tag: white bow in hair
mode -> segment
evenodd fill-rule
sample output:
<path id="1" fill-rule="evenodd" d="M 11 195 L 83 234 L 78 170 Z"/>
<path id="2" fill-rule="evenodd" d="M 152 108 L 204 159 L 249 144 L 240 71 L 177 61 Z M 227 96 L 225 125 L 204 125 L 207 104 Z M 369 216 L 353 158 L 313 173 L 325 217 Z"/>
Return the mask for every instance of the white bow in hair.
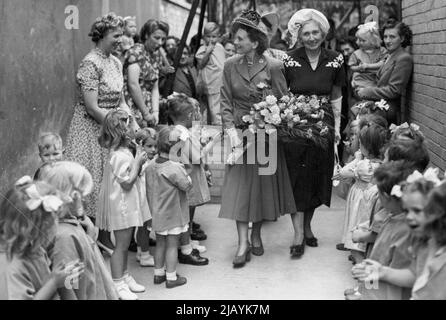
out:
<path id="1" fill-rule="evenodd" d="M 438 176 L 439 174 L 439 169 L 437 168 L 429 168 L 424 172 L 426 173 L 422 174 L 417 170 L 416 170 L 405 180 L 409 183 L 413 183 L 421 179 L 424 179 L 428 181 L 433 182 L 435 186 L 441 185 L 441 181 Z"/>
<path id="2" fill-rule="evenodd" d="M 378 26 L 376 21 L 370 21 L 372 22 L 365 23 L 361 25 L 358 26 L 358 30 L 365 31 L 374 32 L 378 32 Z"/>
<path id="3" fill-rule="evenodd" d="M 32 183 L 33 181 L 31 177 L 27 175 L 24 176 L 15 182 L 17 183 L 13 184 L 17 187 L 23 186 L 27 184 Z"/>
<path id="4" fill-rule="evenodd" d="M 413 123 L 409 125 L 407 122 L 404 123 L 398 126 L 394 124 L 391 124 L 389 128 L 392 133 L 393 133 L 397 130 L 402 129 L 409 129 L 409 128 L 416 132 L 420 131 L 420 127 L 417 125 Z"/>
<path id="5" fill-rule="evenodd" d="M 31 211 L 36 210 L 41 204 L 46 212 L 56 212 L 64 202 L 60 198 L 54 195 L 49 195 L 41 196 L 37 189 L 35 183 L 25 190 L 26 194 L 31 198 L 25 202 L 26 206 Z"/>
<path id="6" fill-rule="evenodd" d="M 394 185 L 391 191 L 390 195 L 393 196 L 397 197 L 398 198 L 402 198 L 403 194 L 402 192 L 401 185 L 397 184 L 398 185 Z"/>

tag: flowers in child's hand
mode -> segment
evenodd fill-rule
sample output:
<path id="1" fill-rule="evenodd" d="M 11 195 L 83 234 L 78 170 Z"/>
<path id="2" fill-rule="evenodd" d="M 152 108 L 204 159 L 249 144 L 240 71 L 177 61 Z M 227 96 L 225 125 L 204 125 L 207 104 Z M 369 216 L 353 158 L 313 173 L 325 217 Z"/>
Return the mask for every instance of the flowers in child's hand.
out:
<path id="1" fill-rule="evenodd" d="M 390 195 L 393 196 L 397 197 L 398 198 L 402 198 L 403 194 L 402 192 L 401 185 L 397 184 L 399 185 L 394 185 L 391 191 Z"/>

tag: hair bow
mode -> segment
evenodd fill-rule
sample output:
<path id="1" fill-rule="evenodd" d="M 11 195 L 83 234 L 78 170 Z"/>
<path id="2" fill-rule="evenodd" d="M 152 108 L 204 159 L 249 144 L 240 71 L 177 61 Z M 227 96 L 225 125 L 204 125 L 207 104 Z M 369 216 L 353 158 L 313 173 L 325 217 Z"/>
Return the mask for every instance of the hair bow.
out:
<path id="1" fill-rule="evenodd" d="M 422 174 L 417 170 L 415 170 L 411 175 L 410 174 L 406 180 L 406 182 L 411 183 L 413 183 L 421 179 L 424 179 L 428 181 L 433 182 L 436 187 L 442 183 L 438 176 L 439 174 L 439 169 L 437 168 L 429 168 L 424 172 L 426 173 Z"/>
<path id="2" fill-rule="evenodd" d="M 389 128 L 392 133 L 400 129 L 410 129 L 416 132 L 420 131 L 420 127 L 417 125 L 413 123 L 409 125 L 407 122 L 404 123 L 398 126 L 394 124 L 391 124 L 391 126 Z"/>
<path id="3" fill-rule="evenodd" d="M 375 106 L 380 109 L 386 111 L 390 108 L 386 100 L 382 99 L 381 100 L 375 103 Z"/>
<path id="4" fill-rule="evenodd" d="M 31 211 L 35 210 L 42 205 L 44 210 L 47 212 L 56 212 L 64 202 L 60 198 L 54 195 L 49 195 L 41 196 L 35 184 L 34 184 L 25 190 L 26 193 L 30 199 L 25 202 L 27 208 Z"/>
<path id="5" fill-rule="evenodd" d="M 376 21 L 370 21 L 372 22 L 365 23 L 361 25 L 358 26 L 358 30 L 364 31 L 377 32 L 378 32 L 378 26 Z"/>
<path id="6" fill-rule="evenodd" d="M 18 179 L 14 185 L 17 187 L 20 187 L 25 185 L 28 184 L 32 183 L 33 181 L 31 177 L 27 175 L 23 176 L 22 178 Z"/>
<path id="7" fill-rule="evenodd" d="M 402 198 L 403 194 L 402 192 L 401 185 L 397 184 L 398 185 L 394 185 L 391 191 L 390 195 L 393 196 L 397 197 L 398 198 Z"/>

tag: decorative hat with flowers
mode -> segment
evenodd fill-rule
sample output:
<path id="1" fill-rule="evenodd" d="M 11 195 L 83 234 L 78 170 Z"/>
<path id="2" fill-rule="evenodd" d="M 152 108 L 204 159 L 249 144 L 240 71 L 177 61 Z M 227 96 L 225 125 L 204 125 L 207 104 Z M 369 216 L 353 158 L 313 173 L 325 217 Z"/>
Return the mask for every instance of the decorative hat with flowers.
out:
<path id="1" fill-rule="evenodd" d="M 265 129 L 267 134 L 269 134 L 277 130 L 279 137 L 283 140 L 298 138 L 298 137 L 308 139 L 324 149 L 328 148 L 329 133 L 332 129 L 327 126 L 323 120 L 328 114 L 323 110 L 329 105 L 329 101 L 328 97 L 320 97 L 315 95 L 309 96 L 299 95 L 298 97 L 290 93 L 279 100 L 273 95 L 265 95 L 261 102 L 254 104 L 249 115 L 246 115 L 241 119 L 249 125 L 249 129 L 253 134 L 259 129 Z M 257 87 L 265 92 L 269 87 L 263 83 L 259 83 Z"/>

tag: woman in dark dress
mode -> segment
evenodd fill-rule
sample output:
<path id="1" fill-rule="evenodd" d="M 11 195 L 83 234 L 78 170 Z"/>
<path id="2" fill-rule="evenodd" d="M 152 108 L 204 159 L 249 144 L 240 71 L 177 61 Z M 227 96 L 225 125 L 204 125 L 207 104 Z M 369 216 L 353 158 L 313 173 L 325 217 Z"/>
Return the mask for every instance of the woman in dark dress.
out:
<path id="1" fill-rule="evenodd" d="M 298 257 L 303 254 L 305 245 L 316 247 L 318 243 L 311 229 L 311 222 L 315 209 L 323 204 L 329 206 L 331 201 L 332 181 L 334 162 L 334 143 L 339 141 L 340 135 L 340 117 L 342 102 L 341 88 L 345 81 L 344 61 L 342 54 L 322 48 L 323 43 L 330 27 L 328 22 L 324 15 L 318 11 L 311 9 L 301 9 L 290 19 L 289 29 L 293 36 L 294 42 L 299 41 L 303 46 L 288 52 L 284 60 L 286 78 L 291 92 L 297 95 L 314 95 L 327 97 L 331 103 L 324 107 L 326 116 L 323 121 L 331 128 L 326 149 L 316 146 L 312 141 L 305 138 L 297 138 L 285 144 L 285 154 L 296 206 L 298 212 L 304 212 L 303 219 L 303 233 L 301 214 L 293 214 L 292 217 L 295 234 L 294 242 L 290 252 L 293 257 Z"/>

